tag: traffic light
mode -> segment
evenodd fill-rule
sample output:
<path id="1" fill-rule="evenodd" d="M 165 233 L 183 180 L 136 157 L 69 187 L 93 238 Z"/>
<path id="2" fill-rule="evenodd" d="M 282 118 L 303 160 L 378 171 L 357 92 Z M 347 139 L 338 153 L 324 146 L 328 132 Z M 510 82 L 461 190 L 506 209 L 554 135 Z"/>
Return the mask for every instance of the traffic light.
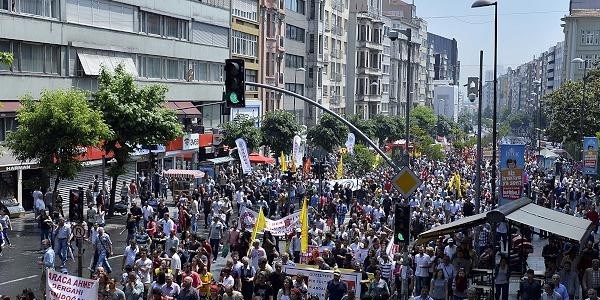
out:
<path id="1" fill-rule="evenodd" d="M 394 244 L 409 243 L 410 213 L 410 208 L 408 205 L 400 204 L 396 204 L 394 216 Z"/>
<path id="2" fill-rule="evenodd" d="M 224 100 L 228 108 L 238 108 L 245 107 L 245 67 L 243 59 L 227 59 L 225 63 L 225 89 Z"/>
<path id="3" fill-rule="evenodd" d="M 474 103 L 475 99 L 479 96 L 479 78 L 477 77 L 468 77 L 467 88 L 467 95 L 470 101 Z"/>

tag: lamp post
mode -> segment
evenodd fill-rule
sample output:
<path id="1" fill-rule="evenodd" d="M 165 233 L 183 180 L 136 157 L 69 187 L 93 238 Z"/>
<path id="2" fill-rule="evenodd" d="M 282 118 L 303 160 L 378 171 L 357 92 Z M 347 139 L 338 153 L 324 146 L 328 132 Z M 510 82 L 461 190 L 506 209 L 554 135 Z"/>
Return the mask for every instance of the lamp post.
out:
<path id="1" fill-rule="evenodd" d="M 295 69 L 294 84 L 294 92 L 297 93 L 298 93 L 297 88 L 297 73 L 300 72 L 305 72 L 306 70 L 306 69 L 302 67 Z M 298 116 L 296 110 L 296 97 L 294 97 L 293 100 L 294 114 L 296 117 L 297 120 Z M 304 84 L 303 86 L 302 95 L 304 95 Z"/>
<path id="2" fill-rule="evenodd" d="M 497 60 L 498 38 L 498 22 L 497 24 L 498 7 L 497 2 L 493 0 L 476 0 L 471 7 L 474 8 L 494 6 L 494 58 L 493 91 L 493 100 L 492 133 L 492 141 L 493 145 L 492 149 L 492 165 L 491 182 L 492 202 L 492 206 L 497 204 L 496 189 L 497 167 L 496 162 L 497 158 Z"/>
<path id="3" fill-rule="evenodd" d="M 580 105 L 580 122 L 579 126 L 580 136 L 580 145 L 581 147 L 580 156 L 583 161 L 583 140 L 584 136 L 583 129 L 583 125 L 584 109 L 586 94 L 586 85 L 587 65 L 587 61 L 586 61 L 581 58 L 575 58 L 570 62 L 573 63 L 577 63 L 584 66 L 584 71 L 582 79 L 583 84 L 582 91 L 582 95 Z"/>

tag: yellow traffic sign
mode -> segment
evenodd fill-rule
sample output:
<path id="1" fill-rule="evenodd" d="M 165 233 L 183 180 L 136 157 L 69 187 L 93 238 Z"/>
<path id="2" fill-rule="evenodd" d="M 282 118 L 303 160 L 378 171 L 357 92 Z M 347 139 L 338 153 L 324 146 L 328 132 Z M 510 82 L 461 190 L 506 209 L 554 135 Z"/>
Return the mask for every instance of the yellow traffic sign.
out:
<path id="1" fill-rule="evenodd" d="M 393 186 L 401 193 L 404 198 L 408 198 L 422 183 L 420 179 L 412 170 L 405 166 L 400 172 L 395 175 L 392 181 Z"/>

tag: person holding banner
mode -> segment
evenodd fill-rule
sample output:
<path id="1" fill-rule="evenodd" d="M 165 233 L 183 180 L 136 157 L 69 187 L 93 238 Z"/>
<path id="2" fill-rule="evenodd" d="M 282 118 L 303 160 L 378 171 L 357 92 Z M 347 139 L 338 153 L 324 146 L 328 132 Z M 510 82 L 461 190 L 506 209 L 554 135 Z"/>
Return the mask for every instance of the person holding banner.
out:
<path id="1" fill-rule="evenodd" d="M 40 265 L 42 269 L 42 272 L 40 286 L 40 291 L 42 291 L 42 298 L 45 299 L 46 295 L 46 288 L 47 274 L 48 270 L 54 270 L 55 266 L 55 253 L 52 248 L 50 240 L 44 239 L 42 242 L 42 246 L 45 248 L 44 253 L 39 262 L 38 260 L 38 265 Z"/>

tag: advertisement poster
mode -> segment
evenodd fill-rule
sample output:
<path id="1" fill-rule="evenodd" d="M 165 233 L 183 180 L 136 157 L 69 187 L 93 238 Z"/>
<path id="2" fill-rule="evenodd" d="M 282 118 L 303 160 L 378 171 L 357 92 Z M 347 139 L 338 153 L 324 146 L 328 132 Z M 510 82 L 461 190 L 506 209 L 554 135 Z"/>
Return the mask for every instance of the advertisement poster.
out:
<path id="1" fill-rule="evenodd" d="M 50 300 L 69 299 L 98 299 L 98 281 L 64 274 L 51 270 L 47 270 L 46 299 Z"/>
<path id="2" fill-rule="evenodd" d="M 523 196 L 524 186 L 523 181 L 525 160 L 524 162 L 525 145 L 511 144 L 500 144 L 500 159 L 499 163 L 500 177 L 499 205 L 503 205 L 513 200 L 519 199 Z"/>
<path id="3" fill-rule="evenodd" d="M 333 279 L 333 270 L 323 270 L 313 269 L 309 267 L 293 266 L 289 266 L 283 266 L 283 272 L 291 276 L 296 276 L 300 275 L 305 277 L 306 282 L 305 282 L 308 287 L 308 294 L 315 295 L 320 299 L 325 299 L 325 292 L 327 287 L 327 283 Z M 341 270 L 341 279 L 347 286 L 348 290 L 355 290 L 357 297 L 361 292 L 360 282 L 362 277 L 362 274 L 358 272 L 352 272 L 344 270 Z"/>
<path id="4" fill-rule="evenodd" d="M 583 144 L 583 167 L 582 171 L 584 175 L 597 175 L 598 146 L 598 139 L 595 137 L 584 137 Z"/>

